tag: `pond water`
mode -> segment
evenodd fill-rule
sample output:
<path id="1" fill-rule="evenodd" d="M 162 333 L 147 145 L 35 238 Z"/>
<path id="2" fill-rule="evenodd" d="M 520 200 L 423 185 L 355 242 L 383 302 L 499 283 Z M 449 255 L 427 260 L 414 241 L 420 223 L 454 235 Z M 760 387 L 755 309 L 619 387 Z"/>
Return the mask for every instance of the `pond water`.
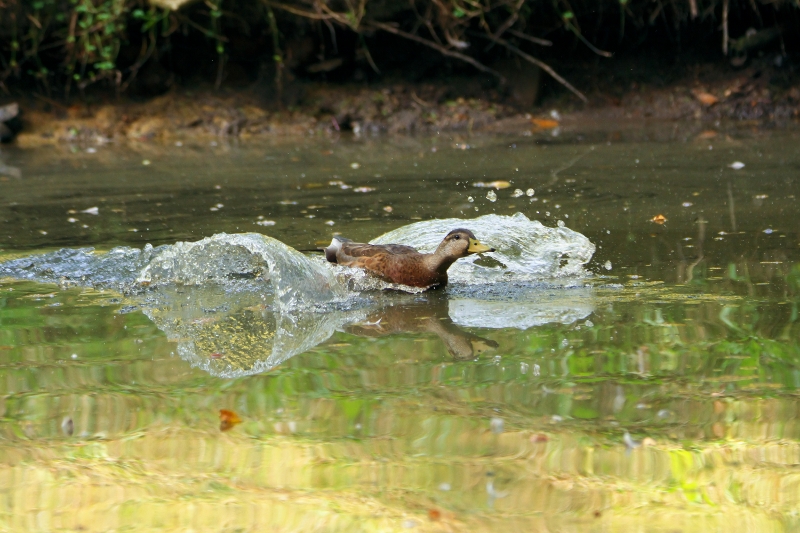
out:
<path id="1" fill-rule="evenodd" d="M 0 522 L 3 530 L 426 531 L 706 532 L 795 531 L 800 527 L 800 325 L 800 150 L 800 131 L 681 131 L 659 128 L 643 133 L 611 131 L 567 135 L 301 139 L 234 145 L 187 140 L 173 145 L 86 146 L 0 151 Z M 362 242 L 379 237 L 428 249 L 456 224 L 469 228 L 498 253 L 458 261 L 447 289 L 420 293 L 392 290 L 352 270 L 328 265 L 316 250 L 337 233 Z"/>

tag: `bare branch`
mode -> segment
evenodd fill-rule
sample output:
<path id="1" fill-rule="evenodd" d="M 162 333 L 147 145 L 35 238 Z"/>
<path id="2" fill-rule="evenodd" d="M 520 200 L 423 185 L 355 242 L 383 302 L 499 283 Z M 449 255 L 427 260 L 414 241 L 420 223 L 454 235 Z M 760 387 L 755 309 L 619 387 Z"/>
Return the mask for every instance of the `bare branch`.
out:
<path id="1" fill-rule="evenodd" d="M 479 70 L 497 77 L 502 83 L 506 79 L 498 72 L 484 65 L 471 57 L 452 50 L 416 35 L 405 32 L 388 24 L 372 21 L 365 21 L 366 24 L 373 27 L 414 41 L 439 51 L 443 55 L 455 58 L 470 64 Z"/>
<path id="2" fill-rule="evenodd" d="M 586 96 L 572 85 L 565 79 L 558 74 L 548 65 L 542 61 L 524 52 L 517 47 L 502 38 L 495 38 L 488 34 L 487 37 L 508 49 L 527 61 L 538 66 L 556 80 L 577 96 L 584 102 L 588 102 Z"/>
<path id="3" fill-rule="evenodd" d="M 553 45 L 552 41 L 531 36 L 519 31 L 513 29 L 509 29 L 508 32 L 517 37 L 542 46 L 548 46 L 548 47 Z"/>

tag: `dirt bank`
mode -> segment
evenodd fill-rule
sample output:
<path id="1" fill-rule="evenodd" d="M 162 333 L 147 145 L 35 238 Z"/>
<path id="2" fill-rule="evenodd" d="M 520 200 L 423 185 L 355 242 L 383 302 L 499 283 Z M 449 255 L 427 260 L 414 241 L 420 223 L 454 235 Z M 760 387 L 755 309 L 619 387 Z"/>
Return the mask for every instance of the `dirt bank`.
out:
<path id="1" fill-rule="evenodd" d="M 478 78 L 457 79 L 444 83 L 415 84 L 404 82 L 368 85 L 296 84 L 285 89 L 294 96 L 295 103 L 280 108 L 263 95 L 269 92 L 257 85 L 244 88 L 215 90 L 211 87 L 195 89 L 179 88 L 145 102 L 96 96 L 71 106 L 37 94 L 20 101 L 24 128 L 15 141 L 22 147 L 56 143 L 98 144 L 128 140 L 173 142 L 185 138 L 229 138 L 250 139 L 259 137 L 324 135 L 347 131 L 360 135 L 444 132 L 489 132 L 522 134 L 561 127 L 590 128 L 615 122 L 658 121 L 690 121 L 701 126 L 721 121 L 753 121 L 762 126 L 800 122 L 800 75 L 776 67 L 766 60 L 739 71 L 724 66 L 698 65 L 682 69 L 683 75 L 670 74 L 668 82 L 653 73 L 647 77 L 630 75 L 634 68 L 620 65 L 616 74 L 600 77 L 587 73 L 579 83 L 590 88 L 586 105 L 564 90 L 550 90 L 535 106 L 524 109 L 514 102 L 507 89 L 483 86 Z"/>

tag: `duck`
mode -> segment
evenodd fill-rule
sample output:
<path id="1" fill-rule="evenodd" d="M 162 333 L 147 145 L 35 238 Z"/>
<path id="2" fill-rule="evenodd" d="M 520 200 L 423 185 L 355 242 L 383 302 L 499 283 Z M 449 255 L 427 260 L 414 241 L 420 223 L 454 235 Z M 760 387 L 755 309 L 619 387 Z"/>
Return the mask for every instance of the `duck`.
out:
<path id="1" fill-rule="evenodd" d="M 412 247 L 398 244 L 375 245 L 357 242 L 338 236 L 334 237 L 330 245 L 324 249 L 326 258 L 330 262 L 350 267 L 361 268 L 387 282 L 425 289 L 445 286 L 448 281 L 447 271 L 456 260 L 470 255 L 496 251 L 494 249 L 479 242 L 471 230 L 459 228 L 449 232 L 433 253 L 421 253 Z"/>

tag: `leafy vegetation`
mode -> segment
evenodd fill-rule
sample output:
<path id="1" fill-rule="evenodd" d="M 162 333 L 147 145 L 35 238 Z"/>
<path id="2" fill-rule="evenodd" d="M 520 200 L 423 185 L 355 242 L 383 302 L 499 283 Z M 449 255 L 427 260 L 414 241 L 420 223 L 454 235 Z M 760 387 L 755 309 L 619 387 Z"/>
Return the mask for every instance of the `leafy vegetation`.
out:
<path id="1" fill-rule="evenodd" d="M 785 54 L 790 26 L 797 26 L 798 2 L 786 0 L 761 4 L 745 0 L 672 0 L 663 3 L 646 0 L 583 0 L 544 2 L 525 0 L 212 0 L 200 2 L 129 0 L 4 0 L 0 5 L 0 89 L 8 93 L 14 86 L 33 87 L 42 92 L 72 94 L 98 82 L 125 92 L 146 67 L 161 77 L 161 89 L 175 79 L 188 79 L 197 75 L 221 84 L 231 63 L 243 68 L 253 80 L 267 71 L 280 90 L 290 71 L 315 74 L 345 62 L 359 62 L 377 76 L 393 58 L 406 65 L 418 62 L 419 56 L 446 57 L 501 80 L 505 74 L 494 65 L 497 57 L 510 56 L 539 67 L 582 98 L 582 94 L 545 62 L 582 52 L 610 58 L 612 52 L 636 47 L 645 42 L 679 49 L 688 44 L 701 44 L 703 49 L 743 55 L 748 49 L 779 41 Z M 398 41 L 413 45 L 405 51 L 397 47 Z"/>

